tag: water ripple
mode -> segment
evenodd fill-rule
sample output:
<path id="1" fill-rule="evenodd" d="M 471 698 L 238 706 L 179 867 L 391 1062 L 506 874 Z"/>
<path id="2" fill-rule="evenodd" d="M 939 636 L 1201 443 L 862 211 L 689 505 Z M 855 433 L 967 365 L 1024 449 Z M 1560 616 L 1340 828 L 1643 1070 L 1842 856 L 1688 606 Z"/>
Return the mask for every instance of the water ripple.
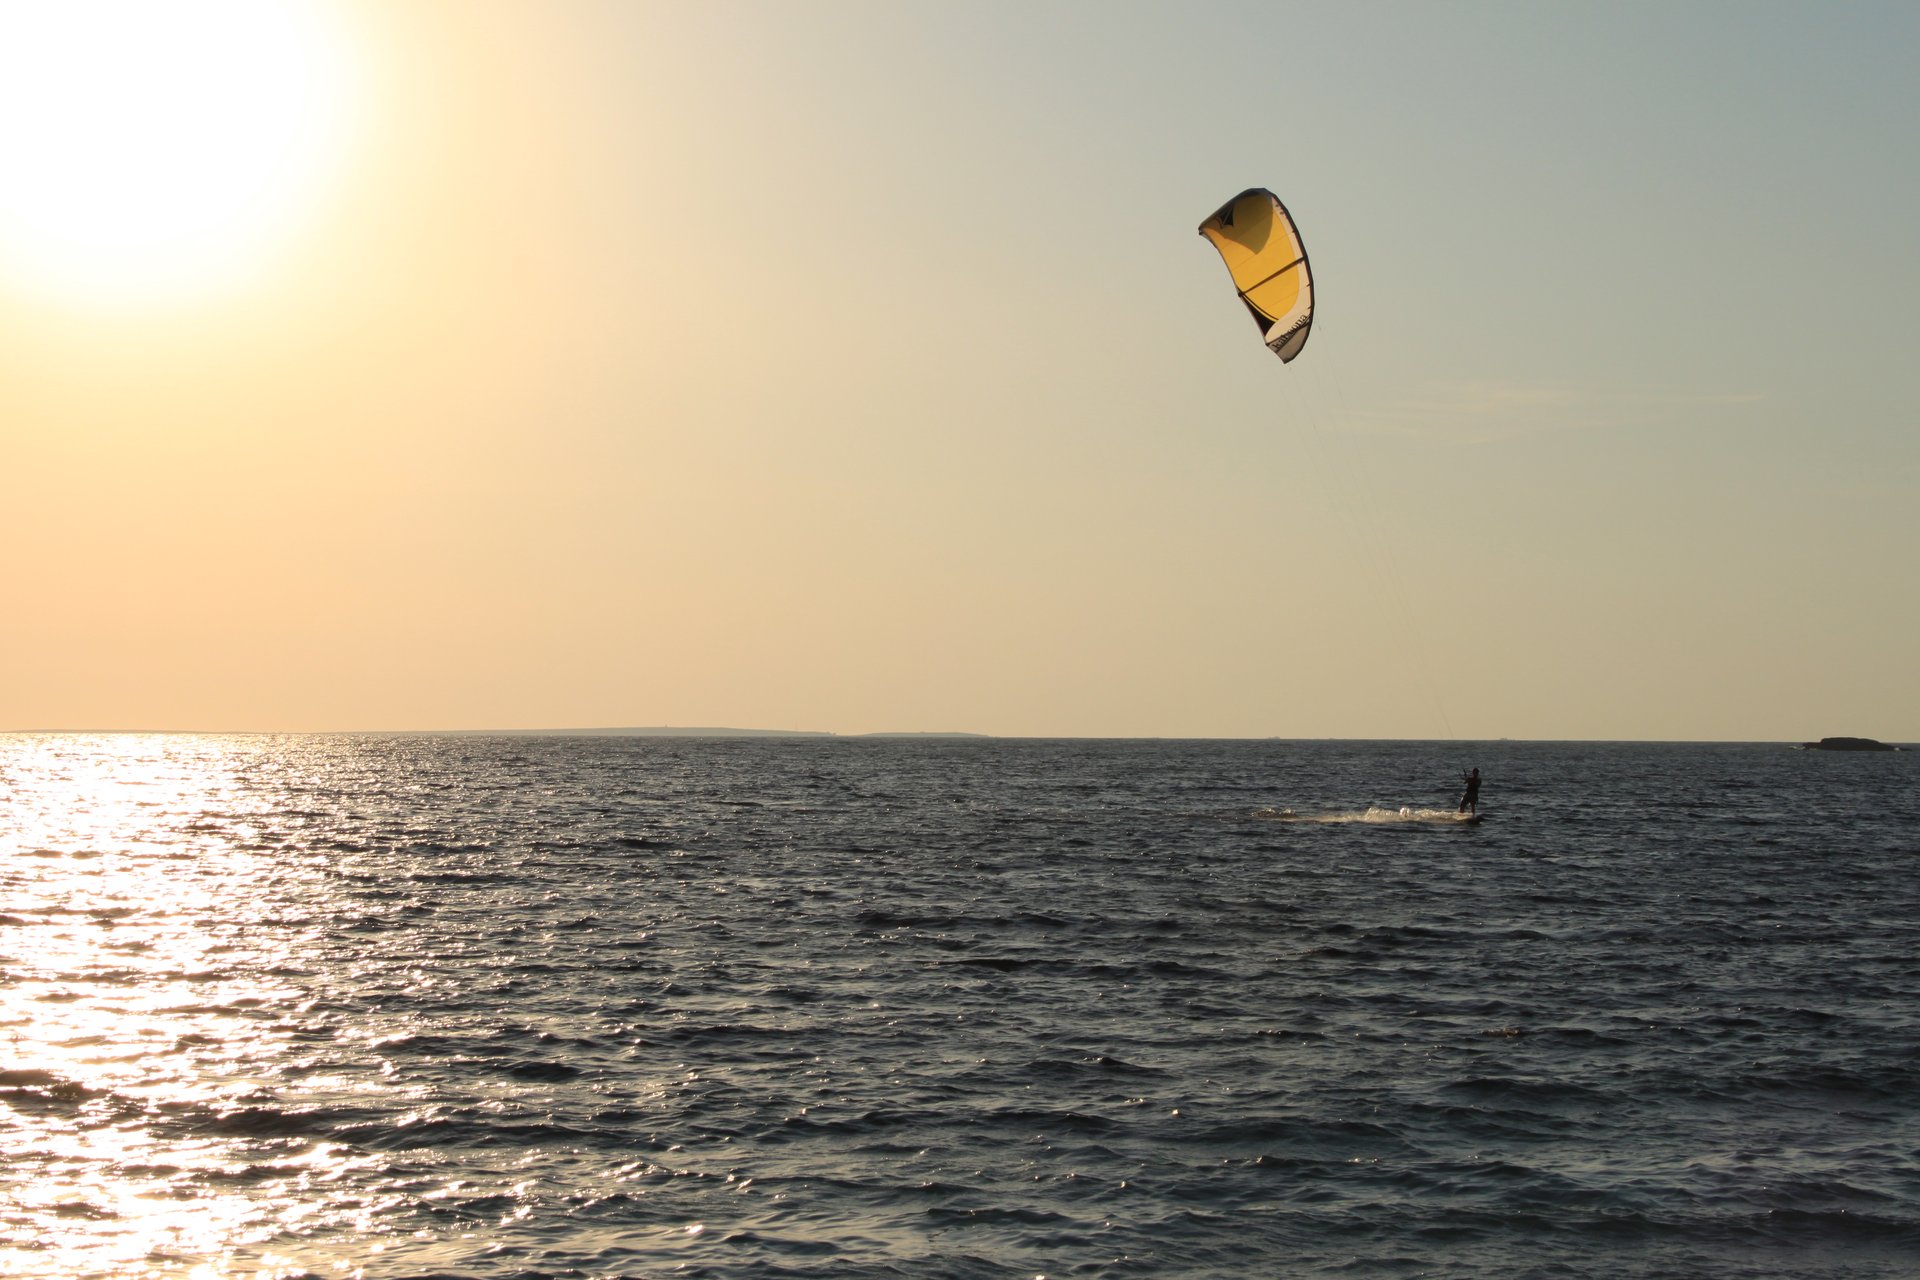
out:
<path id="1" fill-rule="evenodd" d="M 1914 756 L 1822 757 L 1767 747 L 1521 744 L 1407 744 L 13 735 L 0 738 L 0 1186 L 0 1272 L 8 1275 L 547 1276 L 1468 1275 L 1622 1275 L 1892 1277 L 1920 1271 L 1920 917 Z M 1488 775 L 1484 822 L 1455 823 L 1446 783 L 1467 763 Z"/>

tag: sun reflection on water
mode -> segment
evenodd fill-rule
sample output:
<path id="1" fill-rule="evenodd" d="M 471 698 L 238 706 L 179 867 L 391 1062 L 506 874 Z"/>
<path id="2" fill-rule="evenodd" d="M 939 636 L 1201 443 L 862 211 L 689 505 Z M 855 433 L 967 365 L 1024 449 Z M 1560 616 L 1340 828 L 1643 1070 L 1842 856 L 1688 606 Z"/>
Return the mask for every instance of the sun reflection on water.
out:
<path id="1" fill-rule="evenodd" d="M 304 999 L 298 959 L 302 922 L 281 916 L 290 880 L 315 874 L 275 833 L 270 789 L 249 785 L 250 773 L 276 767 L 272 757 L 247 739 L 168 735 L 13 735 L 0 738 L 0 1099 L 0 1275 L 293 1275 L 256 1248 L 242 1272 L 221 1259 L 280 1234 L 299 1203 L 269 1192 L 327 1176 L 339 1155 L 330 1145 L 271 1131 L 277 1088 L 289 1066 L 282 1046 Z"/>

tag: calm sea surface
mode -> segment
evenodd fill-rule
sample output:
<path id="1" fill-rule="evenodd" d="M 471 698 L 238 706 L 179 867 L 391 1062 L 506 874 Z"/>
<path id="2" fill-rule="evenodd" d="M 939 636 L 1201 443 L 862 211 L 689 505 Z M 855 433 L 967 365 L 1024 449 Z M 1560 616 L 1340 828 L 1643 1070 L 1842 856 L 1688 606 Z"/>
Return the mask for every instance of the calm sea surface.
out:
<path id="1" fill-rule="evenodd" d="M 278 736 L 0 736 L 0 1275 L 17 1276 L 715 1277 L 1422 1276 L 1912 1277 L 1920 1274 L 1920 753 L 1839 755 L 1754 745 Z M 1485 773 L 1479 824 L 1450 821 L 1461 769 Z"/>

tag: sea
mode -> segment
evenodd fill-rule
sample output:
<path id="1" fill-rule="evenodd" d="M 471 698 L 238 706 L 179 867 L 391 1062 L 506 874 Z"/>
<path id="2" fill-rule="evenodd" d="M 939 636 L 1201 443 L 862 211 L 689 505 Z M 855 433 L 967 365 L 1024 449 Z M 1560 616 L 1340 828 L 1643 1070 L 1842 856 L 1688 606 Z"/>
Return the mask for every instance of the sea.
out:
<path id="1" fill-rule="evenodd" d="M 835 1277 L 1849 1277 L 1920 1276 L 1920 753 L 1815 753 L 1784 744 L 1078 740 L 980 738 L 0 735 L 0 1275 L 11 1277 Z M 1477 822 L 1456 813 L 1463 770 L 1482 771 Z"/>

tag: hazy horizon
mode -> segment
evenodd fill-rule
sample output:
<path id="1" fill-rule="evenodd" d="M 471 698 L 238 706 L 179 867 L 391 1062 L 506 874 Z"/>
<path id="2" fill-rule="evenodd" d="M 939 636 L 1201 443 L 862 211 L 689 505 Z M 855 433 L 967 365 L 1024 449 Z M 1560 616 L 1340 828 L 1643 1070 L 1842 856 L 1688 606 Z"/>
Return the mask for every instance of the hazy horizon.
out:
<path id="1" fill-rule="evenodd" d="M 1005 741 L 1067 741 L 1366 742 L 1428 743 L 1463 746 L 1500 743 L 1662 745 L 1776 745 L 1796 747 L 1820 741 L 1824 737 L 1869 737 L 1856 734 L 1826 734 L 1800 739 L 1716 739 L 1528 738 L 1314 737 L 1287 735 L 1165 735 L 1001 734 L 964 730 L 879 729 L 848 732 L 816 729 L 721 726 L 550 726 L 546 727 L 438 729 L 388 727 L 309 729 L 43 728 L 0 729 L 0 735 L 88 737 L 105 735 L 239 737 L 257 736 L 532 737 L 639 737 L 814 739 L 915 738 Z M 1898 740 L 1869 739 L 1907 750 L 1918 744 Z"/>
<path id="2" fill-rule="evenodd" d="M 570 725 L 796 725 L 815 731 L 1065 737 L 1798 742 L 1834 734 L 1920 741 L 1916 313 L 1920 260 L 1910 247 L 1920 10 L 1901 5 L 1117 4 L 423 3 L 181 3 L 0 9 L 0 516 L 9 546 L 0 724 L 224 732 L 511 731 Z M 1263 350 L 1198 222 L 1252 186 L 1272 188 L 1297 216 L 1317 279 L 1313 337 L 1288 366 Z"/>

